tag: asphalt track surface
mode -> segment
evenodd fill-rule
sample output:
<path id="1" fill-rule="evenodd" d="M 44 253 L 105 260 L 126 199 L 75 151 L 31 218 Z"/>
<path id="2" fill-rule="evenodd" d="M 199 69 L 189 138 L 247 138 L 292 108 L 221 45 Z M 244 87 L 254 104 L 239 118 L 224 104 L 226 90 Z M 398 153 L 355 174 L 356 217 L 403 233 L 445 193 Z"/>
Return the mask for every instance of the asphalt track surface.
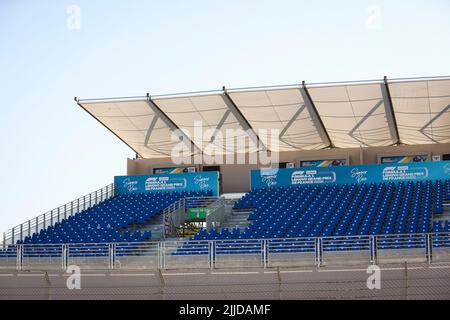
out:
<path id="1" fill-rule="evenodd" d="M 174 300 L 184 299 L 205 300 L 267 300 L 292 299 L 450 299 L 450 264 L 416 265 L 397 264 L 381 266 L 381 289 L 368 290 L 366 281 L 370 275 L 364 267 L 350 268 L 256 269 L 235 269 L 170 271 L 158 270 L 132 271 L 106 271 L 86 270 L 81 272 L 80 289 L 69 290 L 66 284 L 70 275 L 61 271 L 30 271 L 16 272 L 0 271 L 0 300 L 22 299 L 57 300 L 83 299 L 90 300 L 139 299 Z"/>

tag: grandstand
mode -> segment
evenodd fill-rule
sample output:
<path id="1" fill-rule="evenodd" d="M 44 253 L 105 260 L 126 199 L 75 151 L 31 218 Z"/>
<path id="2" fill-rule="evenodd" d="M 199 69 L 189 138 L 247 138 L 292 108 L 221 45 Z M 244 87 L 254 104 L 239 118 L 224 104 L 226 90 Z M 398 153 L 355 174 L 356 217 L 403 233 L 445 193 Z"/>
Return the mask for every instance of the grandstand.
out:
<path id="1" fill-rule="evenodd" d="M 136 152 L 136 159 L 128 159 L 128 175 L 115 178 L 114 184 L 12 228 L 4 234 L 0 254 L 0 268 L 64 268 L 75 262 L 87 268 L 162 268 L 262 267 L 342 264 L 371 264 L 396 261 L 432 262 L 450 261 L 450 162 L 450 82 L 447 78 L 385 80 L 344 83 L 300 85 L 227 90 L 181 94 L 110 99 L 76 100 L 80 106 Z M 214 144 L 219 155 L 249 155 L 275 151 L 258 133 L 259 129 L 279 129 L 279 159 L 269 170 L 259 163 L 190 163 L 175 165 L 170 156 L 177 144 L 170 137 L 175 131 L 187 146 L 190 160 L 206 153 L 209 145 Z M 232 138 L 237 140 L 243 133 L 249 142 L 243 149 L 218 137 L 217 131 L 240 128 Z M 215 129 L 199 139 L 191 139 L 197 119 L 205 120 L 207 129 Z"/>

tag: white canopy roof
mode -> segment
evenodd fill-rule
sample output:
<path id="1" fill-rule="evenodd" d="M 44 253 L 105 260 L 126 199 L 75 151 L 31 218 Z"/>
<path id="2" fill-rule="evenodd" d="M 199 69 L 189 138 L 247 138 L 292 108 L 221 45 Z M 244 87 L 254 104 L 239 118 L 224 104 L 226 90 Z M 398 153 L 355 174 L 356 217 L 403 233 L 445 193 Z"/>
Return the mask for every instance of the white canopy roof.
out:
<path id="1" fill-rule="evenodd" d="M 435 78 L 382 80 L 321 84 L 309 84 L 256 88 L 233 89 L 161 96 L 124 98 L 77 100 L 78 104 L 106 127 L 143 158 L 158 158 L 170 156 L 171 150 L 179 141 L 172 138 L 172 132 L 180 128 L 184 133 L 180 134 L 193 153 L 209 154 L 213 148 L 215 154 L 246 153 L 271 148 L 271 142 L 258 136 L 261 130 L 278 129 L 280 151 L 313 150 L 328 148 L 343 148 L 385 146 L 400 144 L 450 143 L 450 77 Z M 246 139 L 248 143 L 245 148 L 237 149 L 233 139 Z M 222 139 L 226 129 L 234 129 L 232 139 Z M 196 134 L 196 126 L 202 124 L 203 130 L 202 135 Z"/>

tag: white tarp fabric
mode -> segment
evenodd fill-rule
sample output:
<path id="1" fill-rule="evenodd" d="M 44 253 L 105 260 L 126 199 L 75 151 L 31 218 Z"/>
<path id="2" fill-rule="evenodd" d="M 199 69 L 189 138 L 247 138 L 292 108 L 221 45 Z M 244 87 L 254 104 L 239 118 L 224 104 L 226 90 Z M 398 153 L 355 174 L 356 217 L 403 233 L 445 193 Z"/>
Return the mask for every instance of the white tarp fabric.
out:
<path id="1" fill-rule="evenodd" d="M 300 89 L 281 89 L 279 90 L 247 91 L 241 92 L 230 92 L 230 96 L 244 116 L 249 122 L 252 127 L 259 130 L 270 129 L 275 129 L 279 131 L 279 143 L 280 151 L 303 150 L 310 150 L 321 149 L 327 146 L 321 138 L 314 124 L 310 113 L 301 93 Z"/>
<path id="2" fill-rule="evenodd" d="M 396 116 L 401 142 L 407 144 L 450 143 L 450 80 L 434 80 L 432 81 L 421 81 L 399 82 L 391 83 L 390 88 L 394 109 Z"/>
<path id="3" fill-rule="evenodd" d="M 231 108 L 227 103 L 222 94 L 154 99 L 153 101 L 180 129 L 185 130 L 187 135 L 192 138 L 196 146 L 197 146 L 207 154 L 213 153 L 217 155 L 235 153 L 245 153 L 258 151 L 257 141 L 253 141 L 250 136 L 246 133 L 245 129 L 233 113 Z M 242 145 L 236 142 L 240 139 L 245 139 L 246 143 Z"/>
<path id="4" fill-rule="evenodd" d="M 309 88 L 309 92 L 313 101 L 335 147 L 346 148 L 353 148 L 361 146 L 387 146 L 393 143 L 388 124 L 381 84 L 365 84 L 363 85 L 353 85 Z"/>
<path id="5" fill-rule="evenodd" d="M 140 100 L 136 101 L 97 102 L 93 103 L 87 102 L 82 104 L 83 108 L 108 128 L 140 155 L 146 158 L 159 158 L 170 155 L 173 148 L 179 142 L 171 140 L 171 132 L 169 128 L 153 111 L 149 106 L 145 100 Z"/>
<path id="6" fill-rule="evenodd" d="M 258 133 L 274 129 L 278 134 L 280 151 L 315 150 L 330 147 L 344 148 L 386 146 L 398 143 L 407 144 L 450 143 L 450 79 L 426 79 L 420 80 L 393 80 L 386 86 L 383 81 L 307 86 L 307 91 L 300 86 L 229 90 L 225 92 L 154 97 L 152 101 L 158 110 L 151 107 L 146 97 L 134 100 L 126 99 L 78 100 L 81 106 L 144 158 L 158 158 L 170 156 L 172 150 L 179 141 L 172 140 L 172 131 L 176 128 L 182 129 L 193 141 L 198 151 L 208 154 L 250 153 L 263 149 L 265 143 L 258 145 Z M 247 142 L 245 146 L 238 148 L 235 143 L 240 139 Z M 226 136 L 227 128 L 232 130 L 233 136 Z M 197 130 L 201 123 L 201 135 Z"/>

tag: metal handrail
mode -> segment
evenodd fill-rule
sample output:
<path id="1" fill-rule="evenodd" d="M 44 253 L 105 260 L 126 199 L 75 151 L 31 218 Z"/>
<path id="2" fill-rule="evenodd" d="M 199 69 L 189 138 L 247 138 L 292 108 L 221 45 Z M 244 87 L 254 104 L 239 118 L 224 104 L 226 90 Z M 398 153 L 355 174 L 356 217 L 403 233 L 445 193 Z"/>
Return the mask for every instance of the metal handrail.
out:
<path id="1" fill-rule="evenodd" d="M 177 229 L 184 220 L 185 222 L 186 218 L 187 208 L 191 205 L 201 206 L 202 204 L 206 204 L 210 205 L 212 201 L 216 201 L 220 198 L 216 197 L 184 197 L 173 203 L 163 210 L 163 215 L 164 227 L 165 231 L 164 233 L 164 237 L 169 236 L 175 234 Z"/>
<path id="2" fill-rule="evenodd" d="M 3 238 L 0 246 L 4 248 L 8 245 L 16 243 L 19 240 L 24 240 L 24 238 L 54 225 L 71 216 L 73 216 L 106 200 L 113 197 L 115 194 L 115 184 L 109 184 L 109 185 L 63 205 L 16 226 L 3 233 Z"/>
<path id="3" fill-rule="evenodd" d="M 143 267 L 151 266 L 162 269 L 176 265 L 176 268 L 185 268 L 191 263 L 201 262 L 202 267 L 213 268 L 222 261 L 235 262 L 241 267 L 252 267 L 248 262 L 254 261 L 255 255 L 260 257 L 260 266 L 265 268 L 280 259 L 288 259 L 292 253 L 292 263 L 302 257 L 309 263 L 313 263 L 319 267 L 336 259 L 348 258 L 347 252 L 352 252 L 370 264 L 378 264 L 378 258 L 401 259 L 405 249 L 415 250 L 414 255 L 430 264 L 434 262 L 434 251 L 438 250 L 437 262 L 439 262 L 439 254 L 444 253 L 448 258 L 450 251 L 450 232 L 434 233 L 390 235 L 341 236 L 335 237 L 286 238 L 222 240 L 189 240 L 185 239 L 160 241 L 153 241 L 137 243 L 35 244 L 17 245 L 9 246 L 7 251 L 0 251 L 0 268 L 16 268 L 20 271 L 29 268 L 41 268 L 43 262 L 51 265 L 60 264 L 63 269 L 68 265 L 68 257 L 84 259 L 82 263 L 100 263 L 101 267 L 113 269 L 117 268 L 117 264 L 127 263 L 126 257 L 153 256 L 152 260 L 143 259 L 130 261 L 140 261 Z M 379 244 L 380 237 L 387 237 L 403 240 L 392 245 Z M 364 240 L 364 244 L 352 247 L 349 239 L 355 240 Z M 418 246 L 409 242 L 415 237 L 422 240 Z M 440 237 L 444 237 L 445 242 L 442 246 L 438 243 L 432 243 Z M 243 254 L 250 254 L 250 259 L 246 260 L 242 258 Z M 325 239 L 336 241 L 331 244 L 324 243 Z M 298 252 L 307 254 L 300 257 Z M 344 253 L 339 257 L 339 252 Z M 396 249 L 401 250 L 397 254 Z M 200 255 L 193 257 L 192 254 Z"/>

